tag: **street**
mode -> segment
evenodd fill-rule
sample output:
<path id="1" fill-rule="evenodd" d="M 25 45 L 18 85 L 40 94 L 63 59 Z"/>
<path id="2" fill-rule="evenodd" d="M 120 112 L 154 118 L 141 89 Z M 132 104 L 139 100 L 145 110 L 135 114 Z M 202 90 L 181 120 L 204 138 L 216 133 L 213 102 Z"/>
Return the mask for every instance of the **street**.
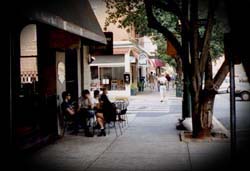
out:
<path id="1" fill-rule="evenodd" d="M 236 136 L 238 156 L 239 157 L 243 159 L 241 160 L 245 159 L 245 156 L 248 156 L 249 152 L 250 136 L 250 121 L 249 117 L 250 111 L 250 101 L 243 101 L 239 98 L 237 96 L 236 101 Z M 224 93 L 226 94 L 220 94 L 216 95 L 216 97 L 214 105 L 214 115 L 230 132 L 230 104 L 229 97 L 230 97 L 229 93 Z"/>
<path id="2" fill-rule="evenodd" d="M 219 121 L 221 121 L 224 126 L 229 130 L 230 130 L 230 94 L 228 93 L 224 93 L 226 94 L 220 94 L 216 95 L 214 106 L 214 114 Z M 236 97 L 236 117 L 237 131 L 249 131 L 250 127 L 249 113 L 250 105 L 250 101 L 242 101 L 240 98 Z"/>

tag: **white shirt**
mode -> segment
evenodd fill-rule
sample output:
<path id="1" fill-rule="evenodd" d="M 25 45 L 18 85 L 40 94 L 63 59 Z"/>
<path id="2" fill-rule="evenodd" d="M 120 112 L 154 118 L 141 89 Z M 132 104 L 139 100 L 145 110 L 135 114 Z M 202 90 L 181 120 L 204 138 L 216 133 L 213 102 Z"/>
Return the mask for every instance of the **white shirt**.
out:
<path id="1" fill-rule="evenodd" d="M 94 104 L 93 98 L 90 97 L 89 100 L 87 97 L 86 99 L 82 97 L 80 97 L 78 103 L 79 101 L 79 107 L 82 108 L 83 108 L 87 109 Z"/>
<path id="2" fill-rule="evenodd" d="M 167 79 L 163 76 L 162 76 L 158 78 L 158 81 L 161 83 L 159 84 L 163 84 L 166 85 L 167 81 Z"/>

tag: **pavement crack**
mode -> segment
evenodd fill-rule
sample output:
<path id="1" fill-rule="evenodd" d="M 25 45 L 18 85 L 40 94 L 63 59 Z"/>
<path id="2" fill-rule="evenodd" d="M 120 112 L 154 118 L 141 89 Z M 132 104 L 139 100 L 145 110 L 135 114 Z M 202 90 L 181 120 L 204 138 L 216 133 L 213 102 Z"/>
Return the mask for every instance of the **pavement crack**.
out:
<path id="1" fill-rule="evenodd" d="M 188 158 L 190 165 L 190 170 L 192 171 L 193 169 L 191 158 L 189 147 L 188 143 L 186 143 L 188 152 Z"/>

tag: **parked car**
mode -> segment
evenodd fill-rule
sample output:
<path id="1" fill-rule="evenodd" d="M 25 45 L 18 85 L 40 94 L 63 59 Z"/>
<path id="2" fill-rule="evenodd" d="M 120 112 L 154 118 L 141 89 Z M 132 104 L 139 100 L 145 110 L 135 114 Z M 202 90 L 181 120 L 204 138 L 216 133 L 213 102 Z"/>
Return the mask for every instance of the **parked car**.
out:
<path id="1" fill-rule="evenodd" d="M 235 97 L 239 97 L 244 101 L 250 100 L 250 88 L 246 89 L 236 89 L 235 92 Z"/>
<path id="2" fill-rule="evenodd" d="M 243 101 L 247 101 L 250 100 L 250 84 L 248 83 L 242 83 L 240 84 L 235 84 L 235 97 L 240 97 Z M 228 90 L 228 94 L 230 91 L 230 87 L 229 85 L 227 92 Z"/>

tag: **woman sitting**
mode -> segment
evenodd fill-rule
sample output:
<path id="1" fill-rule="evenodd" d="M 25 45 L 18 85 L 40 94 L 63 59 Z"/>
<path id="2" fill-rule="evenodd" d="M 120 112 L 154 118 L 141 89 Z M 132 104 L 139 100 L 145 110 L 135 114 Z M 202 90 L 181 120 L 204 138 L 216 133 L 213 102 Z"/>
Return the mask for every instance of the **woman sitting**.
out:
<path id="1" fill-rule="evenodd" d="M 99 90 L 95 90 L 94 93 L 94 108 L 96 111 L 96 118 L 98 125 L 99 123 L 100 129 L 100 134 L 99 132 L 98 136 L 106 136 L 106 134 L 104 126 L 104 121 L 105 123 L 104 119 L 102 107 L 102 105 L 99 100 L 100 96 L 100 94 Z"/>

